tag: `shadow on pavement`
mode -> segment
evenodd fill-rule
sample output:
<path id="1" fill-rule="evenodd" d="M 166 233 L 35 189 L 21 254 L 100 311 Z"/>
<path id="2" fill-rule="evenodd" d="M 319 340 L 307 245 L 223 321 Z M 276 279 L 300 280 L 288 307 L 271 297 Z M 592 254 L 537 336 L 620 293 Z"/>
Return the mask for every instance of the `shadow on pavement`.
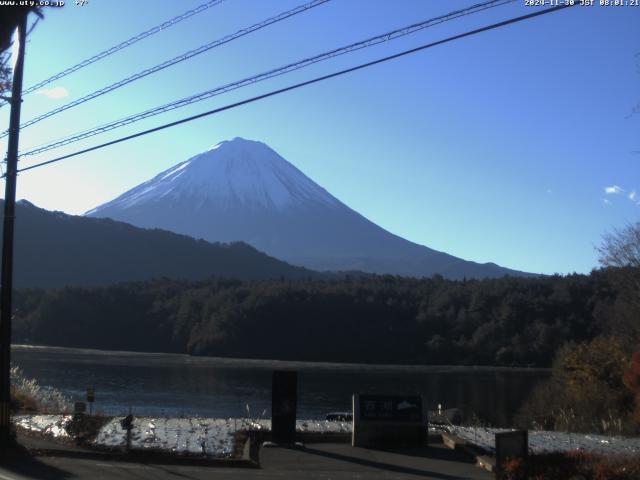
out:
<path id="1" fill-rule="evenodd" d="M 177 477 L 187 479 L 194 480 L 197 478 L 192 476 L 177 472 L 175 470 L 171 470 L 167 468 L 160 465 L 155 464 L 151 466 L 153 467 L 153 468 L 162 472 L 168 477 Z"/>
<path id="2" fill-rule="evenodd" d="M 392 447 L 388 448 L 382 448 L 370 449 L 372 450 L 395 454 L 414 457 L 463 463 L 474 465 L 476 460 L 469 455 L 441 446 L 428 446 L 430 447 L 402 448 L 396 448 Z"/>
<path id="3" fill-rule="evenodd" d="M 297 447 L 296 450 L 315 455 L 357 464 L 364 466 L 405 474 L 424 476 L 445 480 L 460 480 L 460 476 L 454 476 L 428 470 L 410 467 L 402 466 L 394 464 L 365 459 L 354 456 L 350 456 L 333 452 L 329 452 L 309 447 Z M 431 456 L 427 453 L 423 458 L 437 458 Z M 458 458 L 449 457 L 453 461 L 458 461 Z M 403 450 L 402 454 L 406 454 Z"/>
<path id="4" fill-rule="evenodd" d="M 72 474 L 65 470 L 46 464 L 27 454 L 18 454 L 16 455 L 9 455 L 5 456 L 0 459 L 0 469 L 19 475 L 27 477 L 45 480 L 71 478 Z"/>

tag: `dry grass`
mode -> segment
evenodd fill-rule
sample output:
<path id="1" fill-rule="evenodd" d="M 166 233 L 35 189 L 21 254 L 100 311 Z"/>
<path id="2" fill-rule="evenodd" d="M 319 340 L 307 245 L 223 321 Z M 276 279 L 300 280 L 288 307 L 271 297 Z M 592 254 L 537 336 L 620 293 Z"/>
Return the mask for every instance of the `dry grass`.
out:
<path id="1" fill-rule="evenodd" d="M 504 465 L 505 480 L 565 480 L 573 478 L 583 480 L 638 480 L 640 476 L 640 459 L 636 456 L 609 456 L 580 452 L 570 452 L 568 453 L 551 453 L 530 456 L 527 462 L 519 460 L 511 460 Z"/>
<path id="2" fill-rule="evenodd" d="M 73 407 L 71 400 L 56 389 L 39 385 L 34 379 L 27 379 L 19 367 L 13 366 L 11 369 L 11 410 L 15 411 L 50 413 L 67 413 L 71 411 Z"/>

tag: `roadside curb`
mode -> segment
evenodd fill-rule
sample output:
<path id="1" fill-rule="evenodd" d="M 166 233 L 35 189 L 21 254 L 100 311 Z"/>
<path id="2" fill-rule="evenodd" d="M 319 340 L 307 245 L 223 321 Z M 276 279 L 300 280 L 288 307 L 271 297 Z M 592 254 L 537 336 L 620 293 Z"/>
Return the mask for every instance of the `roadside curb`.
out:
<path id="1" fill-rule="evenodd" d="M 474 458 L 477 466 L 486 470 L 489 472 L 495 472 L 495 458 L 489 455 L 487 455 L 485 451 L 481 449 L 476 445 L 469 442 L 453 434 L 447 433 L 442 433 L 442 441 L 445 446 L 451 449 L 463 452 Z"/>

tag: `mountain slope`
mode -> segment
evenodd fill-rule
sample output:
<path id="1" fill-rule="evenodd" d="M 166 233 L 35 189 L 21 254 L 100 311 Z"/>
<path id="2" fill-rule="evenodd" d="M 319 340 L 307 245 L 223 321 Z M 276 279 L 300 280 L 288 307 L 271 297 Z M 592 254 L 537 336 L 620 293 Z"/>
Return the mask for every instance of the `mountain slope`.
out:
<path id="1" fill-rule="evenodd" d="M 191 279 L 204 279 L 215 275 L 242 279 L 299 278 L 316 275 L 315 272 L 292 266 L 257 251 L 249 245 L 238 243 L 227 245 L 214 244 L 166 231 L 143 229 L 108 219 L 100 219 L 72 216 L 59 212 L 52 212 L 36 207 L 25 201 L 19 201 L 16 209 L 14 285 L 18 287 L 57 287 L 65 285 L 95 285 L 160 277 Z M 4 202 L 0 200 L 0 209 Z"/>
<path id="2" fill-rule="evenodd" d="M 224 142 L 169 169 L 111 201 L 86 213 L 92 217 L 108 217 L 146 228 L 161 228 L 212 241 L 245 241 L 260 250 L 291 263 L 319 270 L 359 270 L 368 272 L 420 276 L 429 276 L 438 273 L 448 278 L 477 277 L 495 277 L 507 274 L 520 275 L 524 273 L 503 268 L 491 263 L 483 264 L 467 261 L 408 241 L 381 228 L 342 203 L 263 143 L 237 138 Z"/>

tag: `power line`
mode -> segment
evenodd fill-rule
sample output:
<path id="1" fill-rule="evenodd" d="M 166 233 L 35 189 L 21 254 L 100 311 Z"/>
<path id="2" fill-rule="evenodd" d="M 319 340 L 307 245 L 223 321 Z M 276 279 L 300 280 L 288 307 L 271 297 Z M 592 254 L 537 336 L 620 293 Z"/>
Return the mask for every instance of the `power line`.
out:
<path id="1" fill-rule="evenodd" d="M 218 87 L 157 107 L 87 130 L 72 135 L 26 152 L 20 156 L 34 155 L 91 137 L 153 116 L 185 106 L 240 88 L 294 71 L 338 56 L 402 37 L 444 22 L 516 1 L 514 0 L 491 0 L 404 27 L 342 47 L 310 57 L 234 82 Z"/>
<path id="2" fill-rule="evenodd" d="M 66 76 L 74 72 L 100 60 L 141 40 L 157 33 L 195 15 L 203 12 L 223 2 L 225 0 L 209 0 L 209 1 L 179 15 L 132 37 L 70 67 L 24 90 L 23 95 L 34 92 L 41 87 Z"/>
<path id="3" fill-rule="evenodd" d="M 142 78 L 189 59 L 193 57 L 247 35 L 251 33 L 323 4 L 331 0 L 313 0 L 311 2 L 301 5 L 231 34 L 186 52 L 171 59 L 137 73 L 66 104 L 31 119 L 21 124 L 22 129 L 45 119 L 115 90 Z M 7 130 L 0 135 L 0 139 L 9 134 Z"/>
<path id="4" fill-rule="evenodd" d="M 434 42 L 426 44 L 388 56 L 352 67 L 276 90 L 202 113 L 188 117 L 150 129 L 107 142 L 46 161 L 35 164 L 18 170 L 19 173 L 54 163 L 73 157 L 155 132 L 238 107 L 303 87 L 389 61 L 440 45 L 519 22 L 574 6 L 578 4 L 564 4 L 506 20 L 453 36 Z"/>

